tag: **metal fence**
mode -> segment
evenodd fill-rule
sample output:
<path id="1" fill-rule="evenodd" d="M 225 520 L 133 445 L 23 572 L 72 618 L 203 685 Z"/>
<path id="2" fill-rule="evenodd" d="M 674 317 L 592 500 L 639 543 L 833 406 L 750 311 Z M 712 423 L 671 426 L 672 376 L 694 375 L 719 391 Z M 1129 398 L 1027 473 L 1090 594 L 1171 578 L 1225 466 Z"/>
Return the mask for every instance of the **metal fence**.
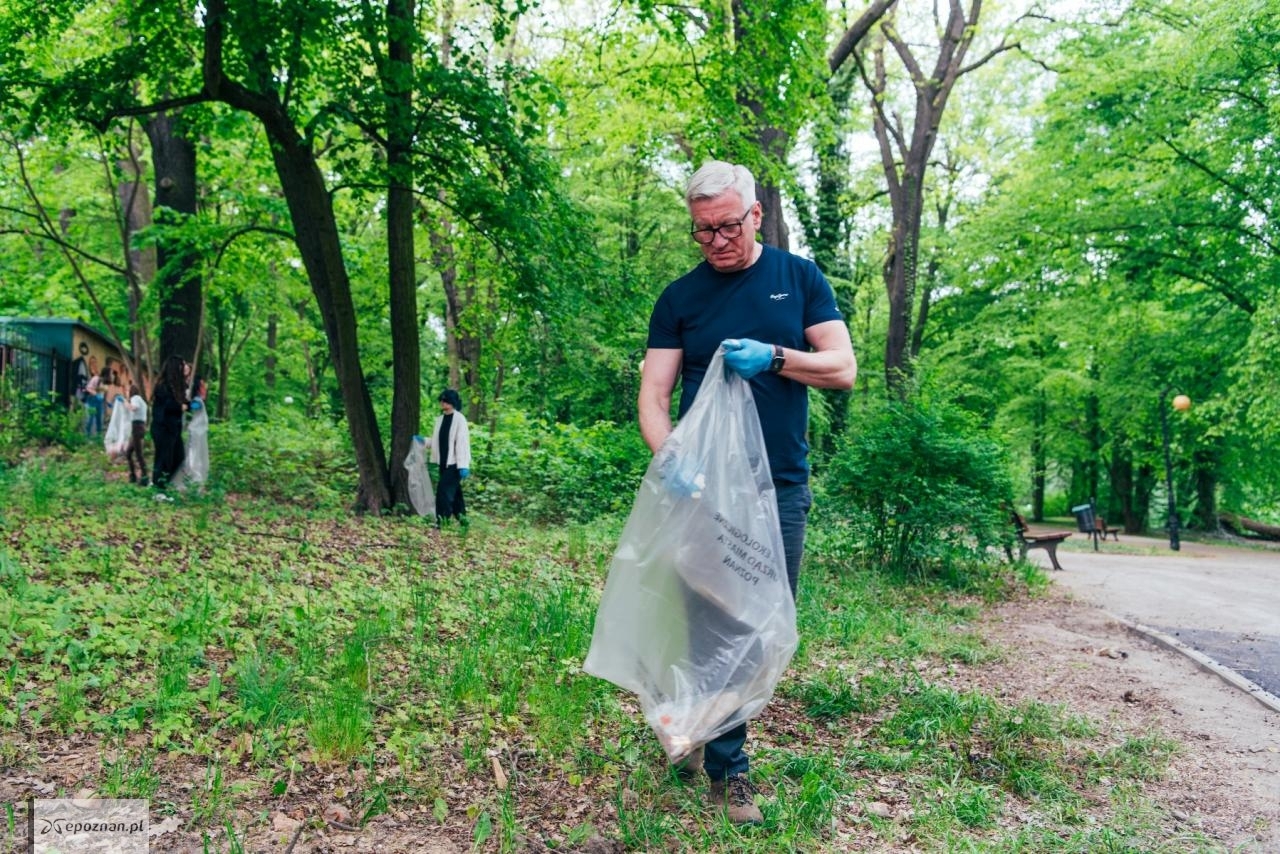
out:
<path id="1" fill-rule="evenodd" d="M 13 395 L 20 399 L 29 393 L 66 405 L 70 405 L 69 382 L 70 363 L 51 349 L 43 349 L 32 346 L 24 334 L 14 328 L 0 326 L 0 396 Z"/>

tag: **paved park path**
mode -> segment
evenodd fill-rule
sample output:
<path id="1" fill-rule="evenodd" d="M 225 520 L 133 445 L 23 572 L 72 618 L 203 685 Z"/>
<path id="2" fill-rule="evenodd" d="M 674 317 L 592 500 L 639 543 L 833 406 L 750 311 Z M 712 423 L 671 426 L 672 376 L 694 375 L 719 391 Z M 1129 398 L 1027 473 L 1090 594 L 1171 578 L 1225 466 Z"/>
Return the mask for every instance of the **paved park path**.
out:
<path id="1" fill-rule="evenodd" d="M 1108 541 L 1096 553 L 1084 535 L 1076 534 L 1058 552 L 1064 572 L 1051 572 L 1052 580 L 1087 601 L 1130 623 L 1144 626 L 1186 645 L 1255 684 L 1274 698 L 1280 698 L 1280 549 L 1185 542 L 1177 553 L 1169 549 L 1168 540 L 1120 534 L 1120 542 Z M 1033 531 L 1065 530 L 1034 524 Z M 1032 550 L 1033 560 L 1045 557 L 1042 551 Z"/>

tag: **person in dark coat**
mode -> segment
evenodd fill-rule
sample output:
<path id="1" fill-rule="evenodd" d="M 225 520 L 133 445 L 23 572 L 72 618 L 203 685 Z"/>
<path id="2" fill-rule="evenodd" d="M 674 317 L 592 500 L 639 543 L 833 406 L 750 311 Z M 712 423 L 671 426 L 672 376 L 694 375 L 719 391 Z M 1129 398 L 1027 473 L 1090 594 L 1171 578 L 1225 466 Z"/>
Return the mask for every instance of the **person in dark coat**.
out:
<path id="1" fill-rule="evenodd" d="M 167 359 L 153 391 L 151 435 L 155 450 L 152 472 L 152 482 L 157 488 L 166 486 L 181 466 L 186 456 L 182 438 L 183 416 L 187 406 L 186 383 L 186 373 L 190 369 L 180 356 L 173 355 Z"/>
<path id="2" fill-rule="evenodd" d="M 461 411 L 461 398 L 455 389 L 446 389 L 439 397 L 442 414 L 436 419 L 430 440 L 430 462 L 439 465 L 439 474 L 437 480 L 436 503 L 437 525 L 447 518 L 453 517 L 465 522 L 466 512 L 462 491 L 462 481 L 470 475 L 471 453 L 468 422 Z"/>

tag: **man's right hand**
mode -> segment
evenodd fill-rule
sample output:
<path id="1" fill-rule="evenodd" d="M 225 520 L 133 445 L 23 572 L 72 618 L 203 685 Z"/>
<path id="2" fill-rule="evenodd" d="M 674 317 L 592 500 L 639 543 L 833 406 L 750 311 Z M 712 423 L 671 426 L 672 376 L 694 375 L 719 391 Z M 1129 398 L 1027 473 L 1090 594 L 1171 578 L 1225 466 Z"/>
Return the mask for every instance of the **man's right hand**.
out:
<path id="1" fill-rule="evenodd" d="M 706 476 L 698 469 L 694 460 L 681 457 L 676 450 L 667 450 L 668 455 L 660 468 L 660 477 L 664 486 L 672 495 L 682 498 L 700 499 L 706 484 Z"/>

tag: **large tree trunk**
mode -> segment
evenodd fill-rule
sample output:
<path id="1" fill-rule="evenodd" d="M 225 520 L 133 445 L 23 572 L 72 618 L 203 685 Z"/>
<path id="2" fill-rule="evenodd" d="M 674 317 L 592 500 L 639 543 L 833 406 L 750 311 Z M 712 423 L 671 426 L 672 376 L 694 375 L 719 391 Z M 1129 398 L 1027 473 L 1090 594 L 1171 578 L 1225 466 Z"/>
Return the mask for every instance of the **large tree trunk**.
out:
<path id="1" fill-rule="evenodd" d="M 377 513 L 392 505 L 384 448 L 360 362 L 356 315 L 347 271 L 343 262 L 340 238 L 329 194 L 313 152 L 296 137 L 281 139 L 272 137 L 272 153 L 294 227 L 296 242 L 323 320 L 332 363 L 341 392 L 359 473 L 357 506 Z"/>
<path id="2" fill-rule="evenodd" d="M 313 150 L 299 133 L 281 102 L 273 95 L 254 92 L 227 78 L 221 63 L 227 12 L 226 0 L 210 0 L 207 4 L 203 74 L 206 95 L 255 116 L 263 125 L 290 213 L 299 252 L 323 321 L 331 358 L 342 396 L 358 469 L 357 507 L 378 513 L 392 504 L 384 448 L 360 362 L 356 314 L 332 202 Z"/>
<path id="3" fill-rule="evenodd" d="M 160 364 L 172 354 L 194 363 L 200 342 L 203 300 L 199 253 L 183 242 L 167 239 L 158 243 L 156 277 L 151 287 L 158 296 Z M 172 212 L 168 217 L 174 224 L 197 213 L 197 162 L 195 144 L 184 135 L 180 113 L 159 112 L 151 116 L 143 125 L 150 142 L 155 178 L 155 210 L 167 209 Z"/>
<path id="4" fill-rule="evenodd" d="M 420 432 L 421 400 L 421 373 L 414 242 L 414 167 L 412 151 L 414 128 L 413 103 L 413 50 L 414 0 L 387 0 L 387 12 L 389 39 L 388 64 L 383 77 L 383 84 L 387 97 L 387 154 L 389 179 L 387 217 L 390 326 L 392 345 L 394 386 L 391 419 L 391 456 L 388 464 L 392 501 L 409 505 L 407 472 L 402 463 L 409 453 L 413 434 Z"/>
<path id="5" fill-rule="evenodd" d="M 156 276 L 157 254 L 153 246 L 134 247 L 133 235 L 152 224 L 152 207 L 147 185 L 136 149 L 130 140 L 128 153 L 118 163 L 123 178 L 117 190 L 123 217 L 123 238 L 126 246 L 125 255 L 129 274 L 129 315 L 130 341 L 126 342 L 135 359 L 149 359 L 145 326 L 141 321 L 140 312 L 143 297 L 142 287 L 151 283 Z M 135 379 L 149 398 L 148 378 L 135 364 Z M 149 365 L 148 369 L 153 373 L 158 370 L 159 365 Z"/>
<path id="6" fill-rule="evenodd" d="M 971 65 L 964 62 L 980 17 L 981 0 L 972 0 L 967 14 L 960 0 L 951 0 L 948 18 L 939 35 L 938 55 L 934 67 L 928 71 L 919 64 L 912 47 L 898 32 L 890 15 L 879 29 L 882 36 L 872 51 L 874 64 L 870 74 L 862 67 L 863 79 L 869 91 L 874 126 L 894 218 L 883 274 L 889 305 L 889 315 L 885 355 L 886 385 L 900 397 L 908 393 L 911 374 L 912 311 L 916 294 L 919 241 L 924 209 L 925 178 L 949 96 L 959 76 L 985 63 L 995 53 L 1009 48 L 1004 45 Z M 916 95 L 909 137 L 899 116 L 891 116 L 886 101 L 889 93 L 885 56 L 890 45 L 912 79 Z"/>

